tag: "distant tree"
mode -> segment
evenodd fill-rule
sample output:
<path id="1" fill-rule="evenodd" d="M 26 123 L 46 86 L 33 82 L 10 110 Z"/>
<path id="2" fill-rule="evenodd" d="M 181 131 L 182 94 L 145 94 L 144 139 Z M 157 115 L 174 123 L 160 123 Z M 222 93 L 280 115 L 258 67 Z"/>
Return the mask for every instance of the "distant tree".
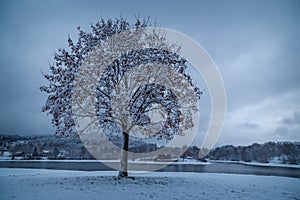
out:
<path id="1" fill-rule="evenodd" d="M 59 150 L 57 146 L 55 145 L 52 150 L 53 158 L 56 159 L 59 153 Z"/>
<path id="2" fill-rule="evenodd" d="M 202 161 L 206 161 L 206 158 L 210 151 L 210 150 L 204 147 L 203 147 L 199 149 L 198 158 Z"/>
<path id="3" fill-rule="evenodd" d="M 284 142 L 281 147 L 282 151 L 282 153 L 284 156 L 284 162 L 291 164 L 299 164 L 300 162 L 300 145 L 297 145 L 292 143 Z"/>
<path id="4" fill-rule="evenodd" d="M 138 126 L 142 134 L 146 134 L 156 138 L 170 140 L 176 135 L 184 135 L 183 130 L 187 130 L 194 126 L 193 121 L 191 118 L 192 112 L 197 112 L 197 99 L 200 99 L 201 91 L 193 83 L 191 77 L 187 73 L 187 62 L 173 51 L 172 47 L 168 46 L 165 42 L 164 37 L 155 32 L 153 35 L 143 35 L 143 29 L 150 24 L 148 20 L 143 20 L 137 19 L 133 26 L 126 19 L 106 20 L 102 19 L 94 25 L 91 26 L 92 32 L 85 32 L 78 28 L 79 32 L 78 42 L 75 45 L 69 37 L 68 42 L 70 50 L 60 49 L 54 56 L 55 63 L 50 66 L 51 73 L 43 76 L 49 81 L 49 85 L 41 87 L 41 91 L 48 93 L 49 95 L 42 111 L 52 115 L 52 123 L 56 130 L 57 135 L 71 136 L 76 134 L 75 124 L 75 120 L 72 114 L 72 92 L 76 81 L 75 75 L 89 56 L 104 41 L 117 34 L 130 30 L 134 30 L 135 36 L 128 36 L 134 43 L 135 50 L 123 53 L 120 57 L 107 66 L 101 76 L 100 80 L 97 84 L 96 99 L 94 102 L 98 119 L 103 129 L 120 130 L 123 142 L 123 150 L 121 164 L 120 177 L 128 177 L 127 168 L 129 144 L 129 134 L 133 132 L 134 128 Z M 84 93 L 86 90 L 86 85 L 98 74 L 93 74 L 89 71 L 87 77 L 80 82 L 82 88 L 80 92 Z M 159 112 L 162 121 L 152 122 L 148 113 Z M 99 60 L 108 56 L 107 52 L 97 53 L 92 57 Z M 164 85 L 180 85 L 177 92 L 170 90 Z M 159 43 L 161 49 L 148 48 L 153 43 Z M 93 94 L 87 93 L 86 99 L 93 97 Z M 139 66 L 143 66 L 142 70 L 133 70 Z M 152 123 L 152 130 L 145 127 Z M 146 36 L 146 40 L 140 40 L 142 36 Z M 184 128 L 179 130 L 179 122 Z M 184 98 L 178 99 L 178 94 Z M 137 80 L 141 83 L 145 84 L 136 84 Z M 185 82 L 181 82 L 180 78 L 185 80 Z M 182 107 L 182 104 L 189 106 Z M 161 67 L 165 65 L 170 67 Z M 89 68 L 93 68 L 92 64 Z M 161 79 L 162 75 L 165 79 Z M 148 77 L 152 77 L 151 81 Z M 119 42 L 115 45 L 120 45 Z M 157 79 L 160 79 L 159 84 Z"/>
<path id="5" fill-rule="evenodd" d="M 242 146 L 241 155 L 241 160 L 246 162 L 250 162 L 252 160 L 250 160 L 248 155 L 247 148 L 243 147 Z"/>
<path id="6" fill-rule="evenodd" d="M 35 160 L 36 159 L 38 155 L 37 148 L 36 146 L 35 146 L 32 151 L 32 156 Z"/>

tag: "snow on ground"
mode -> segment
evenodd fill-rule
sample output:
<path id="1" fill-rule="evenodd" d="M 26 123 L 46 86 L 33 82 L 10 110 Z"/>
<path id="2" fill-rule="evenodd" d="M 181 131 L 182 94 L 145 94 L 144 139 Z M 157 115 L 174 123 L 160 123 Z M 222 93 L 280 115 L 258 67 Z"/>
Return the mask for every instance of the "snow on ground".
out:
<path id="1" fill-rule="evenodd" d="M 266 163 L 250 162 L 243 162 L 241 163 L 247 165 L 260 166 L 275 167 L 281 167 L 296 168 L 300 168 L 300 165 L 287 164 L 273 163 Z"/>
<path id="2" fill-rule="evenodd" d="M 130 174 L 135 179 L 123 179 L 119 180 L 116 178 L 117 172 L 97 171 L 99 172 L 90 172 L 59 170 L 33 169 L 18 169 L 0 168 L 0 199 L 3 200 L 9 199 L 36 200 L 52 200 L 59 199 L 64 200 L 79 199 L 98 200 L 121 199 L 140 200 L 153 199 L 157 200 L 161 199 L 165 200 L 170 199 L 194 199 L 275 199 L 296 199 L 300 200 L 300 179 L 294 178 L 266 176 L 244 175 L 220 174 L 198 173 L 191 173 L 157 172 Z"/>
<path id="3" fill-rule="evenodd" d="M 209 160 L 209 162 L 225 163 L 229 163 L 242 164 L 247 165 L 258 166 L 275 167 L 279 167 L 296 168 L 300 168 L 300 167 L 299 163 L 298 165 L 294 164 L 289 164 L 273 163 L 266 163 L 252 162 L 236 161 L 232 161 L 216 160 Z"/>

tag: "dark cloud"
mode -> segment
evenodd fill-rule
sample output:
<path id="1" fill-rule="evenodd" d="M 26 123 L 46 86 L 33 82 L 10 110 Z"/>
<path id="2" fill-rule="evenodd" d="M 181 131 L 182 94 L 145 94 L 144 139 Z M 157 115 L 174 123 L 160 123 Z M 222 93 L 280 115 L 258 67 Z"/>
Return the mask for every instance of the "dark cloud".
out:
<path id="1" fill-rule="evenodd" d="M 289 134 L 289 132 L 288 128 L 283 126 L 280 126 L 276 128 L 274 132 L 276 135 L 285 136 Z"/>
<path id="2" fill-rule="evenodd" d="M 300 127 L 300 112 L 295 112 L 292 117 L 286 117 L 282 119 L 282 123 L 286 124 L 287 125 L 299 125 Z"/>
<path id="3" fill-rule="evenodd" d="M 241 126 L 246 129 L 251 129 L 249 130 L 254 129 L 260 128 L 259 127 L 259 125 L 254 123 L 246 122 L 247 123 L 243 123 Z"/>

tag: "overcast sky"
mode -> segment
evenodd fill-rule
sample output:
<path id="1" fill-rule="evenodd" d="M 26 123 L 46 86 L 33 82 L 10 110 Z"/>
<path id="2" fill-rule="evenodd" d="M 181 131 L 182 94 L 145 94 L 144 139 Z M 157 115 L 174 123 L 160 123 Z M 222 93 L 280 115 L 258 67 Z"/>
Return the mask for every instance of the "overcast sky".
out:
<path id="1" fill-rule="evenodd" d="M 132 21 L 135 15 L 148 16 L 158 21 L 159 25 L 179 31 L 193 38 L 206 49 L 218 67 L 225 85 L 227 96 L 227 115 L 224 129 L 217 145 L 230 144 L 243 145 L 255 142 L 263 142 L 272 140 L 281 141 L 285 140 L 300 141 L 300 11 L 300 1 L 285 0 L 279 1 L 155 1 L 65 1 L 61 0 L 53 1 L 24 1 L 2 0 L 0 6 L 0 134 L 54 134 L 49 119 L 45 113 L 41 113 L 41 108 L 47 96 L 39 91 L 39 86 L 47 84 L 41 75 L 41 71 L 48 72 L 49 62 L 53 62 L 53 54 L 58 48 L 67 46 L 67 39 L 69 34 L 75 41 L 77 37 L 76 27 L 80 26 L 85 30 L 89 30 L 89 25 L 96 22 L 100 17 L 107 18 L 113 18 L 123 15 Z M 200 142 L 199 138 L 195 143 Z"/>

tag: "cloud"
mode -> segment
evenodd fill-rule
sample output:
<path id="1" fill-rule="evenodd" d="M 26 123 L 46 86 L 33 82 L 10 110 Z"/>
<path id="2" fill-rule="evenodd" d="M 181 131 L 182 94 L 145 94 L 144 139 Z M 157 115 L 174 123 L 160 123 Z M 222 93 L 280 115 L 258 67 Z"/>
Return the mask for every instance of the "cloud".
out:
<path id="1" fill-rule="evenodd" d="M 258 103 L 266 99 L 295 89 L 300 88 L 300 83 L 299 78 L 300 72 L 300 68 L 295 67 L 295 63 L 299 62 L 299 58 L 295 54 L 300 51 L 299 47 L 295 47 L 296 45 L 293 40 L 282 36 L 277 32 L 271 29 L 262 31 L 263 32 L 258 38 L 255 34 L 255 30 L 248 30 L 254 34 L 247 39 L 247 34 L 242 34 L 244 38 L 247 42 L 236 44 L 235 49 L 231 50 L 231 54 L 235 52 L 235 54 L 230 56 L 222 62 L 219 65 L 224 81 L 228 97 L 229 109 L 235 109 L 246 104 Z M 229 54 L 225 50 L 220 53 L 226 55 Z"/>
<path id="2" fill-rule="evenodd" d="M 282 120 L 282 124 L 283 123 L 287 125 L 300 125 L 300 113 L 299 111 L 295 111 L 293 115 L 288 117 L 284 117 Z"/>
<path id="3" fill-rule="evenodd" d="M 265 100 L 259 103 L 245 106 L 234 110 L 228 113 L 225 125 L 224 130 L 219 141 L 219 145 L 222 144 L 232 143 L 249 144 L 255 142 L 263 142 L 273 140 L 291 140 L 293 141 L 300 140 L 300 125 L 299 120 L 300 106 L 297 100 L 300 99 L 300 90 L 294 90 L 294 91 L 282 94 Z"/>
<path id="4" fill-rule="evenodd" d="M 300 114 L 299 110 L 296 111 L 288 115 L 286 115 L 282 117 L 280 125 L 275 129 L 274 134 L 285 138 L 292 138 L 299 139 L 300 137 Z"/>
<path id="5" fill-rule="evenodd" d="M 300 50 L 299 41 L 300 29 L 298 25 L 300 17 L 298 1 L 290 1 L 268 2 L 254 1 L 241 3 L 234 1 L 234 7 L 228 2 L 216 4 L 208 2 L 195 1 L 190 4 L 181 1 L 171 3 L 158 1 L 154 3 L 134 1 L 130 3 L 124 1 L 117 4 L 113 2 L 91 1 L 81 3 L 72 1 L 54 1 L 44 2 L 32 1 L 20 2 L 6 1 L 0 9 L 1 38 L 0 61 L 0 133 L 11 133 L 28 134 L 44 132 L 50 134 L 54 133 L 50 123 L 50 118 L 40 111 L 47 95 L 38 92 L 38 87 L 46 83 L 40 72 L 41 67 L 43 71 L 48 72 L 48 62 L 52 62 L 54 50 L 66 47 L 68 33 L 73 39 L 77 36 L 76 27 L 80 26 L 85 30 L 89 30 L 89 24 L 97 21 L 101 15 L 105 18 L 115 18 L 122 14 L 132 20 L 135 14 L 140 13 L 145 16 L 151 15 L 152 19 L 157 18 L 158 23 L 165 27 L 180 31 L 190 36 L 204 46 L 217 65 L 223 78 L 227 94 L 228 113 L 223 133 L 218 143 L 247 144 L 253 142 L 262 142 L 270 140 L 299 140 L 299 105 L 300 81 L 299 54 Z M 200 100 L 201 106 L 201 114 L 198 144 L 203 136 L 210 118 L 209 109 L 206 103 L 206 96 Z M 178 9 L 186 11 L 178 13 Z"/>
<path id="6" fill-rule="evenodd" d="M 282 136 L 286 136 L 289 132 L 288 128 L 284 126 L 280 126 L 276 128 L 274 132 L 275 135 L 278 135 L 282 137 Z"/>
<path id="7" fill-rule="evenodd" d="M 246 122 L 242 124 L 241 127 L 244 127 L 246 129 L 255 129 L 259 128 L 259 125 L 254 123 Z"/>

